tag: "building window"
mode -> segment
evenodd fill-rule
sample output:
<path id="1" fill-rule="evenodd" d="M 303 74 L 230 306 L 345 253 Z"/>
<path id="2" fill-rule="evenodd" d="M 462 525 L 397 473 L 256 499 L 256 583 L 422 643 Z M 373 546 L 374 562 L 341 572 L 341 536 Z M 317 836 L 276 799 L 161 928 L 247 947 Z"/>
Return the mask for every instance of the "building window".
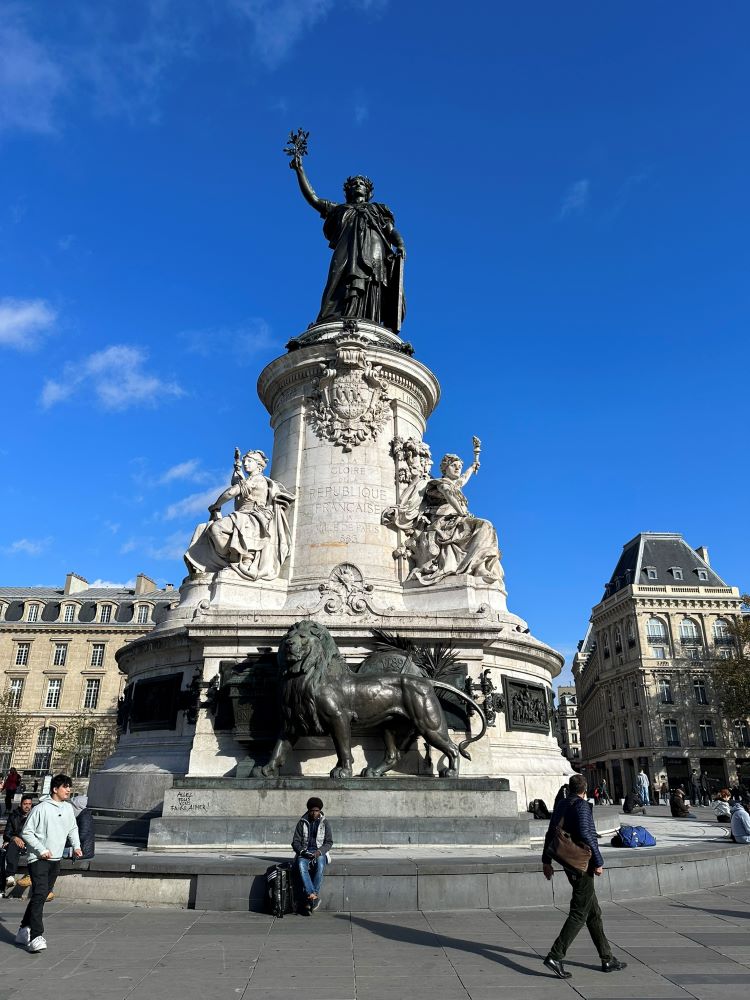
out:
<path id="1" fill-rule="evenodd" d="M 636 642 L 635 632 L 635 628 L 634 623 L 632 619 L 627 619 L 626 630 L 628 646 L 630 648 L 634 647 Z"/>
<path id="2" fill-rule="evenodd" d="M 627 723 L 623 722 L 622 726 L 623 732 L 623 748 L 628 749 L 630 745 L 629 740 L 629 733 Z"/>
<path id="3" fill-rule="evenodd" d="M 66 666 L 68 645 L 67 643 L 56 643 L 54 648 L 53 665 L 56 666 Z"/>
<path id="4" fill-rule="evenodd" d="M 27 621 L 31 623 L 38 621 L 39 615 L 39 606 L 35 604 L 29 606 L 27 616 Z"/>
<path id="5" fill-rule="evenodd" d="M 670 571 L 675 581 L 683 581 L 683 572 L 681 568 L 677 567 L 670 567 Z"/>
<path id="6" fill-rule="evenodd" d="M 112 605 L 106 604 L 101 607 L 100 614 L 100 623 L 106 624 L 111 622 L 112 616 Z"/>
<path id="7" fill-rule="evenodd" d="M 650 618 L 647 624 L 647 638 L 649 645 L 664 645 L 667 641 L 667 632 L 666 627 L 663 621 L 657 618 Z"/>
<path id="8" fill-rule="evenodd" d="M 632 685 L 632 698 L 634 706 L 639 706 L 639 697 L 638 682 L 633 680 Z"/>
<path id="9" fill-rule="evenodd" d="M 20 708 L 23 694 L 24 684 L 24 678 L 11 678 L 9 685 L 9 706 L 16 709 Z"/>
<path id="10" fill-rule="evenodd" d="M 621 709 L 625 709 L 625 701 L 624 690 L 621 686 L 619 689 L 619 700 Z"/>
<path id="11" fill-rule="evenodd" d="M 713 724 L 710 719 L 699 720 L 699 727 L 701 740 L 703 747 L 716 747 L 716 742 Z"/>
<path id="12" fill-rule="evenodd" d="M 664 719 L 664 726 L 665 740 L 667 746 L 679 746 L 680 742 L 677 721 L 673 719 Z"/>
<path id="13" fill-rule="evenodd" d="M 657 682 L 660 703 L 669 704 L 673 703 L 673 698 L 670 677 L 660 677 Z"/>
<path id="14" fill-rule="evenodd" d="M 617 744 L 615 728 L 612 724 L 610 727 L 610 739 L 611 749 L 614 750 L 617 748 Z"/>
<path id="15" fill-rule="evenodd" d="M 688 647 L 684 647 L 683 651 L 686 658 L 692 661 L 699 661 L 701 658 L 701 653 L 699 648 L 695 646 Z"/>
<path id="16" fill-rule="evenodd" d="M 744 747 L 750 747 L 750 726 L 747 720 L 736 720 L 734 724 L 736 737 L 739 744 Z"/>
<path id="17" fill-rule="evenodd" d="M 3 774 L 7 772 L 11 765 L 13 749 L 12 744 L 4 744 L 0 749 L 0 769 Z"/>
<path id="18" fill-rule="evenodd" d="M 694 678 L 693 684 L 695 699 L 698 704 L 708 704 L 708 697 L 704 679 L 700 678 Z"/>
<path id="19" fill-rule="evenodd" d="M 638 744 L 639 747 L 643 747 L 644 743 L 643 728 L 641 720 L 636 720 L 636 732 Z"/>
<path id="20" fill-rule="evenodd" d="M 64 618 L 63 616 L 64 623 L 73 623 L 75 620 L 75 605 L 66 605 L 64 609 Z"/>
<path id="21" fill-rule="evenodd" d="M 19 642 L 16 648 L 15 665 L 18 666 L 27 666 L 28 664 L 31 644 L 28 642 Z"/>
<path id="22" fill-rule="evenodd" d="M 657 659 L 662 660 L 666 659 L 666 649 L 662 646 L 656 646 L 652 648 L 652 654 L 653 658 Z"/>
<path id="23" fill-rule="evenodd" d="M 84 778 L 89 776 L 94 743 L 95 732 L 93 727 L 84 727 L 79 732 L 79 739 L 74 761 L 72 777 L 76 778 Z"/>
<path id="24" fill-rule="evenodd" d="M 50 678 L 48 681 L 45 702 L 45 708 L 50 709 L 55 709 L 59 707 L 62 685 L 62 678 Z"/>
<path id="25" fill-rule="evenodd" d="M 602 633 L 603 651 L 603 655 L 605 659 L 610 657 L 610 646 L 608 633 Z"/>
<path id="26" fill-rule="evenodd" d="M 698 624 L 692 618 L 685 618 L 680 622 L 679 633 L 681 640 L 695 643 L 700 640 L 700 632 Z"/>
<path id="27" fill-rule="evenodd" d="M 717 650 L 719 659 L 729 660 L 733 658 L 733 650 L 728 647 L 722 647 Z"/>
<path id="28" fill-rule="evenodd" d="M 35 755 L 33 761 L 33 769 L 38 772 L 45 773 L 50 771 L 50 767 L 56 731 L 53 727 L 44 727 L 39 731 Z"/>
<path id="29" fill-rule="evenodd" d="M 698 569 L 697 572 L 698 580 L 704 582 L 708 581 L 708 572 L 703 569 Z"/>
<path id="30" fill-rule="evenodd" d="M 619 624 L 615 626 L 615 653 L 622 653 L 622 634 L 620 625 Z"/>
<path id="31" fill-rule="evenodd" d="M 651 566 L 646 566 L 648 567 L 644 567 L 647 577 L 647 579 L 652 580 L 657 580 L 657 572 L 655 567 Z"/>
<path id="32" fill-rule="evenodd" d="M 98 705 L 100 690 L 100 686 L 101 682 L 99 678 L 87 678 L 84 700 L 84 709 L 96 709 Z"/>
<path id="33" fill-rule="evenodd" d="M 613 707 L 611 693 L 610 691 L 607 691 L 607 708 L 609 712 L 613 712 Z"/>
<path id="34" fill-rule="evenodd" d="M 730 634 L 727 621 L 723 619 L 717 619 L 713 625 L 713 631 L 714 639 L 730 638 Z"/>
<path id="35" fill-rule="evenodd" d="M 137 624 L 147 624 L 149 619 L 149 607 L 146 605 L 139 605 L 137 613 Z"/>
<path id="36" fill-rule="evenodd" d="M 105 644 L 95 643 L 92 646 L 91 661 L 90 665 L 93 667 L 102 667 L 104 663 Z"/>

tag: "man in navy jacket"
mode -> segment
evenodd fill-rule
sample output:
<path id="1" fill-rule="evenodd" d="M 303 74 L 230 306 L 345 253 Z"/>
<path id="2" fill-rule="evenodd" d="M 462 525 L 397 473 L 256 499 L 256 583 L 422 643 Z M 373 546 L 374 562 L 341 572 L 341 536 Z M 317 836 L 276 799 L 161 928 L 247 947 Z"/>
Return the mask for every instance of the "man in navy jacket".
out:
<path id="1" fill-rule="evenodd" d="M 583 775 L 575 774 L 570 778 L 567 798 L 561 798 L 554 810 L 545 839 L 542 861 L 543 873 L 549 881 L 554 875 L 550 850 L 557 827 L 562 818 L 563 827 L 576 843 L 588 846 L 592 852 L 588 870 L 584 873 L 566 869 L 566 875 L 572 887 L 569 915 L 543 963 L 559 978 L 568 979 L 573 975 L 564 968 L 563 961 L 570 946 L 582 927 L 586 925 L 600 957 L 602 970 L 606 972 L 620 971 L 627 965 L 614 958 L 604 931 L 601 910 L 596 896 L 594 877 L 603 874 L 603 859 L 599 850 L 592 811 L 586 799 L 587 782 Z"/>

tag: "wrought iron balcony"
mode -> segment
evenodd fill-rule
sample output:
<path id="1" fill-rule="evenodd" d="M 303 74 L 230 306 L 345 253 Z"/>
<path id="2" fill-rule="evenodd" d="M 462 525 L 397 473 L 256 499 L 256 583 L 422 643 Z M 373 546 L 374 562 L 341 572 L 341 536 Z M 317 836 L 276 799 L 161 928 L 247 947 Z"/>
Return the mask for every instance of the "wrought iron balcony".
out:
<path id="1" fill-rule="evenodd" d="M 734 637 L 730 636 L 715 636 L 714 639 L 714 644 L 717 646 L 727 647 L 728 646 L 734 646 L 735 642 Z"/>
<path id="2" fill-rule="evenodd" d="M 680 642 L 682 646 L 696 646 L 703 647 L 703 639 L 698 636 L 689 637 L 685 636 L 680 636 Z"/>
<path id="3" fill-rule="evenodd" d="M 666 636 L 648 635 L 647 637 L 647 641 L 649 645 L 660 645 L 667 646 L 668 642 Z"/>

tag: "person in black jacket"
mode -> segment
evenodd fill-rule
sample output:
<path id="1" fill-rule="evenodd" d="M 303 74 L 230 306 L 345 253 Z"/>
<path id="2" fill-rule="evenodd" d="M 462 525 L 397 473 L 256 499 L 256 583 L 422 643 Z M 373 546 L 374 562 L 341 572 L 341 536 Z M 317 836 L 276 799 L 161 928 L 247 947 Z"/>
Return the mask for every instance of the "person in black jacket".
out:
<path id="1" fill-rule="evenodd" d="M 27 875 L 16 881 L 16 874 L 20 855 L 25 853 L 25 844 L 21 836 L 21 832 L 33 805 L 32 795 L 23 794 L 19 806 L 13 808 L 8 817 L 3 835 L 3 881 L 4 891 L 9 893 L 18 884 L 24 886 L 30 885 L 31 881 Z"/>
<path id="2" fill-rule="evenodd" d="M 326 865 L 330 862 L 329 852 L 334 843 L 330 824 L 322 811 L 323 803 L 319 797 L 311 797 L 307 803 L 307 811 L 298 821 L 293 835 L 292 846 L 296 856 L 296 863 L 306 896 L 306 906 L 311 914 L 320 906 L 320 893 Z"/>
<path id="3" fill-rule="evenodd" d="M 582 927 L 586 925 L 601 959 L 601 967 L 604 972 L 620 971 L 627 965 L 614 957 L 604 931 L 601 910 L 596 896 L 594 877 L 602 875 L 603 861 L 598 845 L 592 811 L 586 800 L 587 783 L 584 775 L 576 774 L 569 779 L 569 795 L 556 806 L 546 835 L 542 859 L 543 873 L 548 880 L 553 877 L 551 846 L 558 825 L 562 819 L 564 829 L 576 843 L 589 846 L 592 853 L 588 872 L 565 871 L 572 888 L 569 915 L 543 963 L 560 979 L 569 979 L 573 975 L 564 968 L 563 961 L 570 946 Z"/>

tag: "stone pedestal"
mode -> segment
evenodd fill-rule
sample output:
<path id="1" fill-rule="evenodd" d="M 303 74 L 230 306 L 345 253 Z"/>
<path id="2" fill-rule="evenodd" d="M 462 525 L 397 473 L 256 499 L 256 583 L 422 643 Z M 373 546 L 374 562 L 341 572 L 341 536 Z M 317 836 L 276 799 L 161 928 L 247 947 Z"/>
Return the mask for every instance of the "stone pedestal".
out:
<path id="1" fill-rule="evenodd" d="M 143 733 L 125 732 L 115 754 L 92 780 L 88 794 L 94 806 L 117 808 L 127 799 L 135 811 L 156 808 L 177 777 L 202 779 L 207 788 L 234 772 L 248 754 L 239 729 L 222 728 L 208 697 L 224 661 L 253 663 L 278 645 L 288 628 L 301 618 L 312 618 L 328 627 L 345 659 L 356 665 L 374 648 L 372 628 L 388 630 L 424 643 L 452 643 L 462 669 L 475 687 L 484 673 L 500 694 L 507 689 L 520 705 L 515 722 L 509 703 L 482 739 L 470 747 L 472 761 L 461 761 L 462 774 L 468 779 L 507 777 L 521 809 L 534 797 L 550 800 L 572 771 L 552 735 L 549 698 L 553 679 L 562 668 L 562 656 L 532 636 L 523 620 L 507 610 L 504 584 L 465 574 L 448 576 L 428 587 L 409 579 L 403 532 L 384 525 L 382 512 L 399 504 L 406 488 L 394 457 L 394 441 L 424 438 L 427 419 L 439 400 L 438 379 L 405 351 L 397 336 L 372 324 L 327 323 L 312 328 L 292 343 L 293 350 L 271 362 L 260 375 L 257 391 L 269 412 L 274 438 L 272 468 L 266 473 L 297 496 L 288 512 L 292 548 L 277 580 L 250 582 L 229 569 L 184 580 L 179 606 L 148 637 L 125 646 L 117 659 L 130 685 L 179 674 L 182 692 L 172 728 L 148 732 L 162 753 L 142 756 Z M 331 742 L 324 739 L 300 742 L 286 771 L 303 779 L 311 792 L 334 764 Z M 406 781 L 410 775 L 435 773 L 436 761 L 427 762 L 422 747 L 415 745 L 391 780 Z M 372 761 L 373 743 L 364 738 L 354 750 L 356 769 Z M 534 701 L 536 717 L 520 722 L 524 698 Z M 159 846 L 165 848 L 172 825 L 159 827 Z M 215 815 L 218 799 L 203 799 Z M 420 816 L 415 806 L 404 821 Z"/>

